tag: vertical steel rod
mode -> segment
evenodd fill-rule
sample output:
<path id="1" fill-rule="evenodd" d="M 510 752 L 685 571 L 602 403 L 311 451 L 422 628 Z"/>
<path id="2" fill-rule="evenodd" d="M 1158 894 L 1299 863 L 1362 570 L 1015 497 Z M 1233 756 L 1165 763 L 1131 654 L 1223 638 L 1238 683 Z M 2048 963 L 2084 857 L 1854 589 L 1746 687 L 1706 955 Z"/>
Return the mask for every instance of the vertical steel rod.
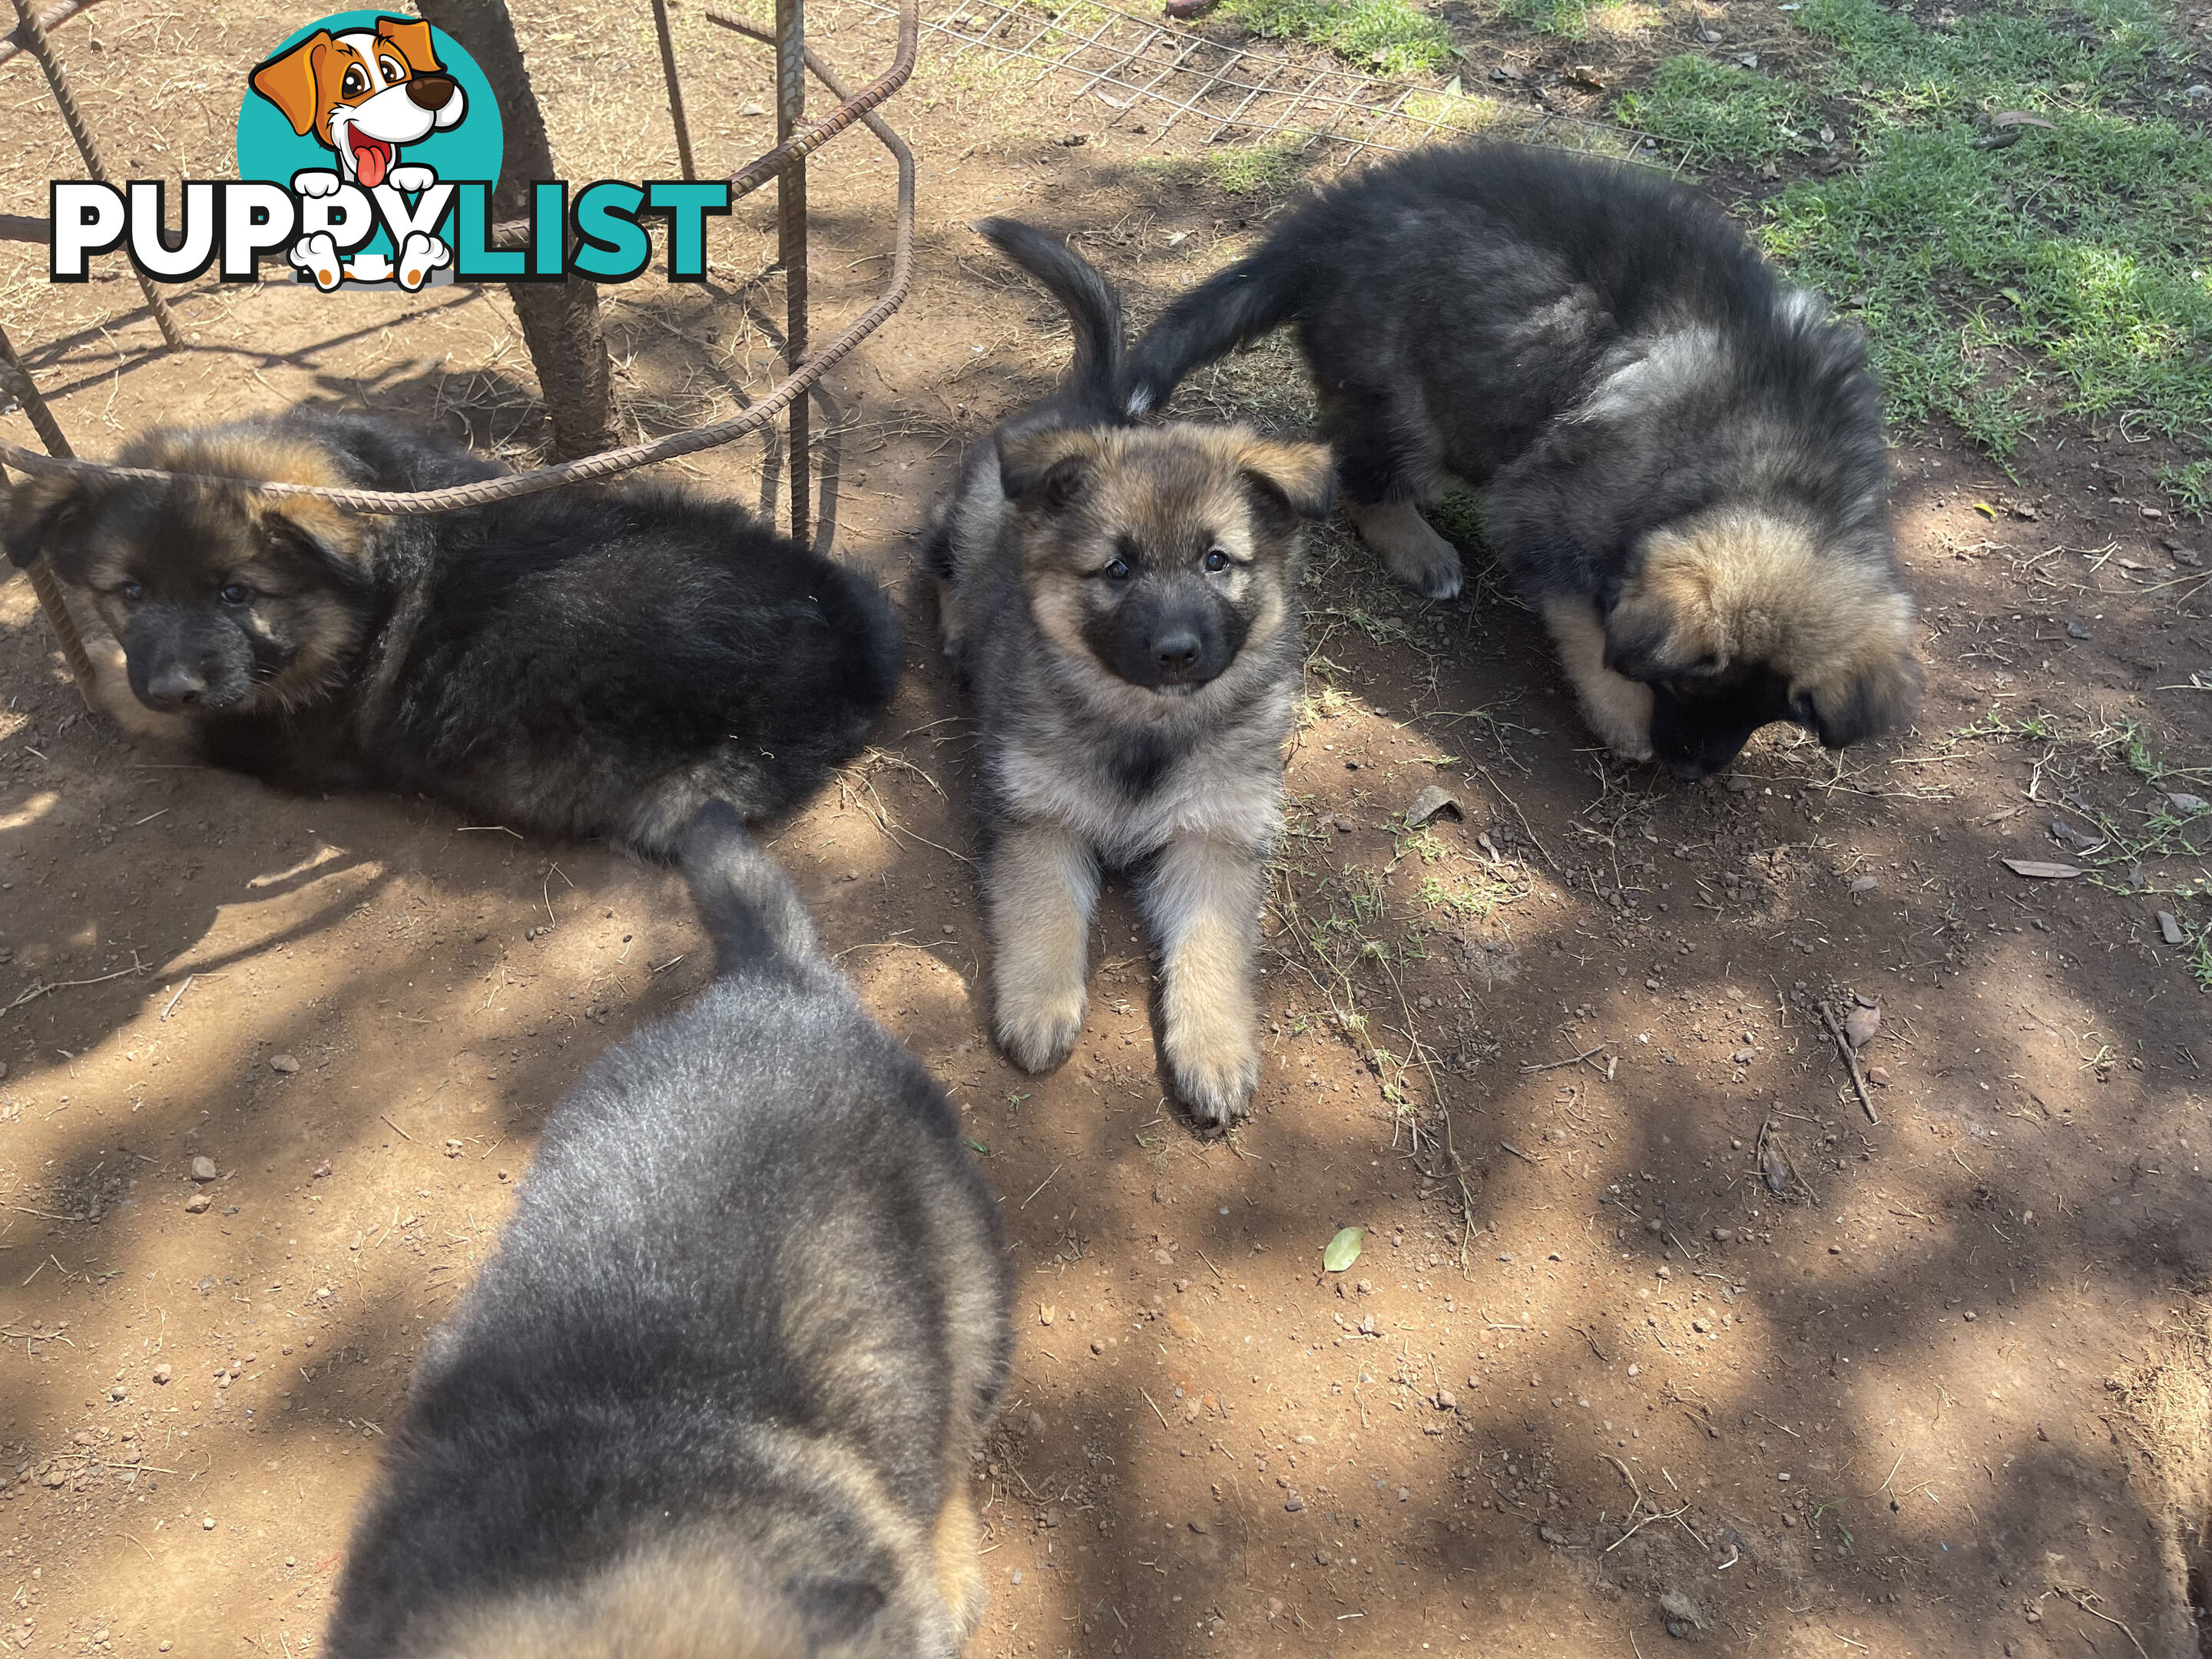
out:
<path id="1" fill-rule="evenodd" d="M 53 51 L 33 0 L 13 0 L 26 46 L 40 64 L 66 125 L 81 154 L 90 179 L 107 183 L 109 176 L 102 163 L 90 129 L 77 106 L 60 61 Z M 133 265 L 134 274 L 167 345 L 173 349 L 184 349 L 185 342 L 165 298 L 156 290 L 149 278 Z"/>
<path id="2" fill-rule="evenodd" d="M 807 352 L 807 240 L 805 163 L 804 156 L 794 158 L 779 175 L 779 257 L 787 277 L 787 369 L 796 371 Z M 777 137 L 780 143 L 789 138 L 805 116 L 803 0 L 776 0 Z M 809 543 L 811 495 L 807 398 L 803 394 L 793 401 L 788 410 L 788 461 L 791 495 L 791 535 L 802 546 Z"/>
<path id="3" fill-rule="evenodd" d="M 666 0 L 652 0 L 652 8 L 683 178 L 689 182 L 696 178 L 693 153 L 673 46 Z"/>
<path id="4" fill-rule="evenodd" d="M 96 674 L 47 560 L 40 557 L 25 570 L 42 611 L 56 635 L 82 699 L 88 708 L 97 708 L 94 690 Z M 74 452 L 3 330 L 0 328 L 0 395 L 13 397 L 21 405 L 49 453 L 62 458 L 72 458 Z M 6 474 L 0 471 L 0 485 L 4 485 Z"/>

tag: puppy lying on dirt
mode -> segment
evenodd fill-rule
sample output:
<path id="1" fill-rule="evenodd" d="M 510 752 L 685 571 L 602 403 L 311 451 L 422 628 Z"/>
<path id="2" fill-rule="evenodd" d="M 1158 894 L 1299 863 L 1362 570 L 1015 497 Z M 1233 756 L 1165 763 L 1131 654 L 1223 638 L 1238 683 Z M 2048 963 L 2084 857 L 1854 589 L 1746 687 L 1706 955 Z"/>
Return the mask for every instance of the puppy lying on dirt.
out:
<path id="1" fill-rule="evenodd" d="M 366 516 L 311 497 L 256 494 L 252 479 L 400 491 L 501 477 L 503 468 L 446 439 L 362 417 L 301 410 L 211 429 L 155 431 L 124 448 L 118 464 L 240 483 L 150 482 L 86 473 L 33 475 L 15 485 L 4 543 L 19 566 L 44 557 L 120 641 L 132 698 L 112 700 L 132 730 L 180 739 L 208 761 L 306 793 L 377 787 L 433 795 L 483 821 L 555 837 L 606 838 L 651 856 L 665 855 L 692 812 L 716 798 L 753 819 L 795 807 L 853 752 L 895 689 L 899 669 L 896 619 L 872 580 L 780 538 L 734 504 L 646 483 L 567 488 L 428 516 Z"/>
<path id="2" fill-rule="evenodd" d="M 1079 1038 L 1087 1002 L 1087 940 L 1103 866 L 1133 866 L 1162 969 L 1163 1051 L 1175 1090 L 1201 1126 L 1224 1127 L 1245 1114 L 1259 1075 L 1252 981 L 1267 861 L 1279 827 L 1282 755 L 1299 685 L 1303 522 L 1328 512 L 1334 491 L 1325 449 L 1269 440 L 1244 427 L 1133 428 L 1114 403 L 1122 341 L 1119 300 L 1094 270 L 1056 240 L 1013 221 L 991 220 L 978 228 L 1069 312 L 1078 349 L 1066 386 L 971 448 L 924 545 L 925 562 L 937 580 L 945 650 L 970 684 L 980 727 L 981 878 L 993 957 L 994 1030 L 1009 1057 L 1032 1072 L 1059 1065 Z"/>

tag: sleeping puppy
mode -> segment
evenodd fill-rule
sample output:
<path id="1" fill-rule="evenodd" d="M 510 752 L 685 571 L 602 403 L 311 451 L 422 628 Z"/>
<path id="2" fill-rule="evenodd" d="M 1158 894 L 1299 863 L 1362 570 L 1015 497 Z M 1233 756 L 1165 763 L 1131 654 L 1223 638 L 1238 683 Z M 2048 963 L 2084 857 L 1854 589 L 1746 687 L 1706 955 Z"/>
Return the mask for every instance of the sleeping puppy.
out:
<path id="1" fill-rule="evenodd" d="M 1187 372 L 1290 320 L 1297 324 L 1352 520 L 1397 578 L 1434 599 L 1452 598 L 1462 582 L 1458 554 L 1418 513 L 1454 476 L 1483 488 L 1489 539 L 1548 626 L 1592 728 L 1618 753 L 1698 778 L 1726 766 L 1760 725 L 1791 720 L 1836 750 L 1910 720 L 1920 679 L 1911 650 L 1914 609 L 1899 580 L 1888 526 L 1880 398 L 1856 333 L 1831 324 L 1814 295 L 1782 287 L 1741 234 L 1705 199 L 1651 173 L 1540 150 L 1481 146 L 1421 150 L 1334 188 L 1291 216 L 1259 250 L 1176 301 L 1130 354 L 1123 402 L 1133 413 L 1160 408 Z"/>
<path id="2" fill-rule="evenodd" d="M 736 505 L 655 484 L 569 487 L 427 516 L 367 516 L 312 498 L 256 493 L 253 479 L 403 491 L 497 477 L 504 469 L 443 438 L 362 417 L 300 410 L 213 428 L 155 431 L 124 447 L 121 465 L 240 482 L 234 485 L 72 473 L 33 475 L 15 486 L 3 540 L 17 565 L 42 558 L 122 645 L 131 696 L 109 701 L 131 730 L 179 738 L 204 759 L 305 793 L 373 787 L 432 794 L 486 822 L 556 837 L 605 838 L 649 856 L 664 856 L 693 811 L 708 798 L 727 800 L 752 819 L 791 811 L 854 750 L 896 685 L 897 623 L 872 580 L 777 536 Z"/>
<path id="3" fill-rule="evenodd" d="M 1066 385 L 972 448 L 922 550 L 937 585 L 945 650 L 969 681 L 979 725 L 982 884 L 993 957 L 994 1028 L 1008 1057 L 1031 1072 L 1060 1064 L 1079 1038 L 1086 1007 L 1087 943 L 1103 867 L 1132 867 L 1161 968 L 1162 1050 L 1175 1091 L 1202 1127 L 1226 1127 L 1246 1112 L 1260 1072 L 1252 982 L 1267 861 L 1279 829 L 1282 756 L 1300 684 L 1302 527 L 1332 503 L 1329 459 L 1320 446 L 1271 441 L 1244 427 L 1131 428 L 1112 401 L 1122 343 L 1119 300 L 1096 271 L 1057 240 L 1010 220 L 991 220 L 978 228 L 1054 295 L 1071 317 L 1078 349 Z"/>
<path id="4" fill-rule="evenodd" d="M 970 1633 L 984 1600 L 969 1468 L 1006 1386 L 1011 1357 L 1010 1285 L 997 1205 L 964 1146 L 945 1091 L 862 1007 L 819 948 L 800 900 L 724 805 L 711 803 L 684 834 L 681 858 L 717 957 L 717 978 L 689 1007 L 605 1054 L 552 1113 L 496 1255 L 423 1353 L 379 1483 L 351 1542 L 325 1650 L 333 1659 L 501 1659 L 522 1654 L 607 1659 L 952 1659 Z"/>

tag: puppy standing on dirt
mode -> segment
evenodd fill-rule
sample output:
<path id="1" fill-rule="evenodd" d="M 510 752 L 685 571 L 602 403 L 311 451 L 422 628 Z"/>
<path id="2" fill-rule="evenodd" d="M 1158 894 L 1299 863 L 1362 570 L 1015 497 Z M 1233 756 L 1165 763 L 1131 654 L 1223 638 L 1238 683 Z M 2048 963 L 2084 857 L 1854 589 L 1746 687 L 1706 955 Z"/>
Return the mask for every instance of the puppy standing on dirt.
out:
<path id="1" fill-rule="evenodd" d="M 1159 409 L 1184 374 L 1288 320 L 1297 321 L 1353 520 L 1400 580 L 1437 599 L 1460 591 L 1460 558 L 1416 510 L 1451 474 L 1484 487 L 1486 531 L 1526 598 L 1541 609 L 1592 727 L 1617 752 L 1696 778 L 1726 766 L 1759 725 L 1794 720 L 1838 749 L 1908 720 L 1917 695 L 1911 601 L 1901 588 L 1888 531 L 1880 398 L 1856 333 L 1831 325 L 1814 295 L 1783 289 L 1741 234 L 1705 198 L 1647 172 L 1531 149 L 1497 147 L 1419 151 L 1332 190 L 1290 216 L 1257 252 L 1176 301 L 1132 352 L 1125 384 L 1130 410 Z"/>
<path id="2" fill-rule="evenodd" d="M 682 859 L 717 956 L 717 979 L 687 1009 L 610 1051 L 553 1111 L 497 1255 L 423 1355 L 379 1488 L 354 1537 L 327 1642 L 331 1659 L 489 1659 L 556 1654 L 583 1659 L 950 1659 L 965 1642 L 982 1605 L 978 1534 L 964 1483 L 1009 1374 L 1011 1291 L 996 1206 L 963 1146 L 945 1091 L 866 1013 L 827 959 L 790 884 L 719 802 L 704 809 L 684 836 Z"/>
<path id="3" fill-rule="evenodd" d="M 945 647 L 972 687 L 980 731 L 982 881 L 992 949 L 995 1034 L 1010 1057 L 1032 1072 L 1059 1064 L 1078 1039 L 1086 1006 L 1087 940 L 1103 865 L 1145 866 L 1139 899 L 1162 967 L 1163 1049 L 1176 1090 L 1200 1124 L 1223 1127 L 1246 1111 L 1258 1074 L 1252 982 L 1265 866 L 1279 827 L 1282 755 L 1300 679 L 1301 522 L 1328 512 L 1333 489 L 1327 453 L 1317 446 L 1271 441 L 1243 427 L 1132 428 L 1114 405 L 1122 337 L 1118 299 L 1094 270 L 1056 240 L 1013 221 L 991 220 L 978 228 L 1051 291 L 1072 319 L 1076 357 L 1066 386 L 970 451 L 924 548 L 938 586 Z"/>
<path id="4" fill-rule="evenodd" d="M 67 473 L 31 476 L 15 488 L 4 544 L 19 566 L 45 557 L 120 641 L 132 695 L 112 710 L 141 734 L 180 738 L 211 762 L 309 793 L 374 787 L 431 793 L 486 821 L 557 837 L 607 837 L 647 855 L 662 855 L 700 804 L 720 798 L 752 819 L 792 809 L 853 751 L 895 689 L 899 667 L 896 620 L 872 581 L 780 538 L 737 507 L 659 485 L 576 486 L 423 517 L 355 515 L 313 497 L 263 495 L 241 486 Z M 504 469 L 446 440 L 369 420 L 303 410 L 208 430 L 153 432 L 125 447 L 119 464 L 184 474 L 392 490 L 426 489 L 497 477 Z"/>

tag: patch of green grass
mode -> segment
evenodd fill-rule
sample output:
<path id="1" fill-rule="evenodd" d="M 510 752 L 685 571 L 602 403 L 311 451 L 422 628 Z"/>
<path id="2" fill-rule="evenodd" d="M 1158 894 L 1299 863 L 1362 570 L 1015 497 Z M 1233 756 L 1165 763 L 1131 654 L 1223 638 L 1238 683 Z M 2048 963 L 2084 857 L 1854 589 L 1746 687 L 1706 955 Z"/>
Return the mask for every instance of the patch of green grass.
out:
<path id="1" fill-rule="evenodd" d="M 1539 30 L 1568 39 L 1580 39 L 1589 12 L 1594 9 L 1598 0 L 1504 0 L 1503 9 L 1505 15 Z"/>
<path id="2" fill-rule="evenodd" d="M 1291 147 L 1219 148 L 1206 154 L 1206 167 L 1217 183 L 1229 194 L 1281 193 L 1297 185 L 1304 165 L 1298 153 Z"/>
<path id="3" fill-rule="evenodd" d="M 1828 177 L 1796 179 L 1767 210 L 1767 248 L 1799 278 L 1827 293 L 1863 325 L 1895 413 L 1909 420 L 1943 415 L 1999 458 L 2056 414 L 2093 419 L 2130 412 L 2133 428 L 2201 443 L 2212 427 L 2212 137 L 2157 112 L 2155 69 L 2173 52 L 2160 15 L 2141 0 L 2027 0 L 2014 15 L 1985 12 L 1929 30 L 1875 0 L 1808 0 L 1799 21 L 1832 50 L 1825 90 L 1856 106 L 1859 166 Z M 2027 126 L 2005 148 L 1976 149 L 1994 112 L 2031 112 L 2051 127 Z"/>
<path id="4" fill-rule="evenodd" d="M 1206 150 L 1200 159 L 1176 156 L 1139 158 L 1135 166 L 1139 173 L 1158 178 L 1192 179 L 1204 175 L 1229 194 L 1285 193 L 1298 183 L 1303 174 L 1304 161 L 1296 147 L 1285 146 L 1220 146 Z"/>
<path id="5" fill-rule="evenodd" d="M 1487 544 L 1480 498 L 1474 491 L 1457 486 L 1424 508 L 1424 515 L 1435 529 L 1464 553 L 1486 550 Z"/>
<path id="6" fill-rule="evenodd" d="M 2191 514 L 2201 521 L 2212 518 L 2212 459 L 2163 466 L 2158 475 L 2158 483 L 2181 512 Z"/>
<path id="7" fill-rule="evenodd" d="M 1626 94 L 1616 106 L 1622 119 L 1644 131 L 1690 143 L 1711 155 L 1736 161 L 1757 161 L 1783 154 L 1808 152 L 1814 144 L 1806 130 L 1817 125 L 1817 112 L 1810 94 L 1801 85 L 1702 56 L 1682 54 L 1662 62 L 1648 90 Z"/>
<path id="8" fill-rule="evenodd" d="M 1352 62 L 1390 76 L 1413 75 L 1443 66 L 1450 58 L 1449 36 L 1443 25 L 1405 0 L 1231 0 L 1221 12 L 1261 38 L 1303 40 L 1325 45 Z"/>

